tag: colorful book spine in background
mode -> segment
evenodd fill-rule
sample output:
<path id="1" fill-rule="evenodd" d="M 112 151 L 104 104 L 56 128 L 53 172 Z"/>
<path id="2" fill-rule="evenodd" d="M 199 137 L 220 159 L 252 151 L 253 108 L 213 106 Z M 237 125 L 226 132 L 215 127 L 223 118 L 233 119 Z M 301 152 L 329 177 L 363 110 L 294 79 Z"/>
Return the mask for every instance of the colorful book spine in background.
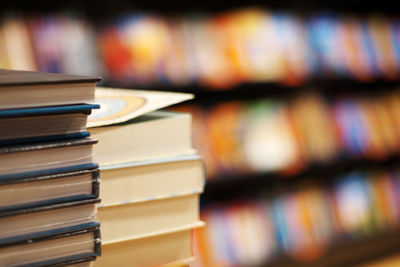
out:
<path id="1" fill-rule="evenodd" d="M 201 264 L 199 266 L 229 266 L 249 264 L 249 260 L 255 264 L 265 264 L 284 253 L 288 254 L 297 259 L 310 260 L 323 256 L 330 246 L 338 242 L 344 242 L 373 236 L 386 231 L 397 231 L 400 221 L 399 213 L 400 181 L 399 170 L 396 168 L 387 170 L 379 169 L 362 170 L 339 176 L 333 186 L 312 184 L 296 190 L 289 190 L 273 195 L 266 195 L 262 197 L 249 197 L 240 204 L 215 204 L 204 209 L 202 213 L 202 218 L 208 225 L 207 229 L 202 229 L 195 232 L 196 248 L 195 253 Z M 258 246 L 248 246 L 249 242 L 260 244 L 270 244 L 262 247 L 263 252 L 257 252 Z M 246 227 L 245 221 L 249 222 L 252 227 L 251 231 L 245 231 Z M 263 213 L 258 209 L 263 206 Z M 235 225 L 239 227 L 230 227 Z"/>
<path id="2" fill-rule="evenodd" d="M 396 79 L 400 69 L 400 56 L 398 30 L 398 19 L 382 15 L 372 15 L 360 16 L 330 12 L 323 12 L 307 16 L 302 16 L 293 12 L 279 12 L 258 8 L 244 8 L 213 15 L 190 15 L 175 17 L 158 16 L 150 13 L 133 13 L 112 19 L 97 31 L 94 25 L 77 15 L 70 14 L 37 16 L 26 18 L 22 16 L 6 16 L 0 27 L 0 48 L 7 52 L 0 54 L 0 67 L 7 68 L 90 75 L 101 73 L 104 80 L 116 82 L 121 86 L 126 84 L 147 85 L 155 84 L 183 86 L 189 84 L 199 84 L 207 87 L 225 89 L 240 83 L 273 81 L 291 85 L 297 85 L 316 77 L 342 77 L 365 81 L 369 81 L 379 77 L 391 80 Z"/>
<path id="3" fill-rule="evenodd" d="M 179 111 L 192 111 L 195 137 L 194 144 L 205 159 L 208 169 L 208 178 L 219 177 L 236 174 L 261 173 L 268 173 L 273 172 L 287 175 L 299 173 L 313 164 L 323 164 L 339 162 L 350 159 L 368 159 L 383 160 L 397 155 L 400 151 L 400 122 L 398 115 L 400 108 L 400 97 L 398 89 L 394 88 L 378 95 L 355 93 L 328 99 L 317 93 L 304 93 L 292 98 L 287 102 L 277 99 L 226 102 L 205 108 L 195 107 L 179 107 Z"/>

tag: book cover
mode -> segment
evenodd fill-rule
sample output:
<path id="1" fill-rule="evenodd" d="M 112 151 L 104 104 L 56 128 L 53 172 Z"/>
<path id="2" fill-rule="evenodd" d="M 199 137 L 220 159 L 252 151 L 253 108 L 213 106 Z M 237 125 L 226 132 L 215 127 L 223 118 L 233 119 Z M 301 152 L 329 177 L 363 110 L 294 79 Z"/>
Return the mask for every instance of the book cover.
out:
<path id="1" fill-rule="evenodd" d="M 135 238 L 125 240 L 125 241 L 107 244 L 103 245 L 102 250 L 102 257 L 98 258 L 95 263 L 96 267 L 105 266 L 119 266 L 123 267 L 142 266 L 155 266 L 167 263 L 169 263 L 190 258 L 193 256 L 192 249 L 192 231 L 196 228 L 204 227 L 204 223 L 200 221 L 193 224 L 180 227 L 166 231 L 155 232 L 151 234 Z"/>
<path id="2" fill-rule="evenodd" d="M 99 105 L 94 105 L 83 104 L 79 105 L 72 105 L 29 108 L 10 109 L 0 110 L 0 129 L 3 129 L 0 133 L 0 146 L 19 144 L 41 142 L 89 137 L 90 135 L 86 130 L 87 118 L 93 109 L 99 108 Z"/>
<path id="3" fill-rule="evenodd" d="M 16 175 L 7 175 L 0 177 L 0 213 L 6 211 L 15 210 L 19 210 L 37 206 L 43 206 L 57 203 L 68 202 L 84 199 L 97 199 L 99 196 L 99 170 L 97 164 L 89 164 L 70 167 L 65 170 L 61 169 L 50 171 L 40 171 L 23 173 Z"/>
<path id="4" fill-rule="evenodd" d="M 100 140 L 99 144 L 94 147 L 94 159 L 102 166 L 111 165 L 136 161 L 150 160 L 152 159 L 170 157 L 178 155 L 185 155 L 194 153 L 191 140 L 191 115 L 186 113 L 182 113 L 162 111 L 153 111 L 126 122 L 108 126 L 91 128 L 90 131 L 94 138 Z"/>
<path id="5" fill-rule="evenodd" d="M 95 88 L 96 82 L 100 81 L 100 77 L 94 77 L 70 75 L 25 71 L 21 71 L 0 69 L 0 91 L 2 95 L 0 99 L 0 109 L 27 108 L 33 107 L 50 106 L 76 104 L 89 103 L 93 103 L 95 95 Z"/>
<path id="6" fill-rule="evenodd" d="M 99 226 L 101 225 L 97 222 L 91 222 L 89 223 L 55 229 L 51 231 L 46 231 L 38 232 L 33 235 L 29 235 L 12 239 L 0 241 L 0 263 L 9 266 L 63 266 L 92 260 L 101 255 L 101 244 Z"/>
<path id="7" fill-rule="evenodd" d="M 91 204 L 98 203 L 100 202 L 100 199 L 80 199 L 82 200 L 69 201 L 71 202 L 54 203 L 47 205 L 43 205 L 39 206 L 29 207 L 21 209 L 9 210 L 1 211 L 0 214 L 0 219 L 4 217 L 10 216 L 14 216 L 24 214 L 28 214 L 45 211 L 72 207 Z"/>
<path id="8" fill-rule="evenodd" d="M 83 164 L 88 164 L 92 163 L 92 148 L 93 144 L 97 143 L 97 139 L 85 138 L 80 139 L 62 140 L 60 141 L 8 146 L 4 146 L 0 147 L 0 176 L 33 171 L 61 168 Z"/>
<path id="9" fill-rule="evenodd" d="M 98 217 L 102 225 L 102 235 L 104 244 L 119 242 L 160 231 L 169 231 L 183 225 L 190 225 L 199 221 L 199 193 L 178 196 L 132 203 L 130 202 L 122 203 L 118 205 L 108 206 L 98 205 Z"/>
<path id="10" fill-rule="evenodd" d="M 95 221 L 97 217 L 96 203 L 100 203 L 100 199 L 84 199 L 73 201 L 25 208 L 13 210 L 5 210 L 0 212 L 0 243 L 11 238 L 17 238 L 21 237 L 38 232 L 54 230 L 58 228 L 74 226 Z"/>
<path id="11" fill-rule="evenodd" d="M 206 181 L 205 176 L 205 167 L 201 157 L 197 155 L 183 155 L 180 156 L 156 159 L 152 160 L 132 162 L 101 167 L 102 179 L 102 186 L 100 189 L 100 193 L 102 201 L 102 206 L 110 206 L 130 202 L 138 202 L 179 196 L 183 195 L 200 193 L 202 192 Z"/>
<path id="12" fill-rule="evenodd" d="M 20 108 L 0 110 L 0 119 L 3 118 L 17 117 L 36 116 L 55 114 L 79 113 L 83 113 L 89 115 L 92 111 L 92 109 L 99 109 L 101 105 L 95 104 L 79 104 L 75 105 L 54 106 L 42 107 Z"/>

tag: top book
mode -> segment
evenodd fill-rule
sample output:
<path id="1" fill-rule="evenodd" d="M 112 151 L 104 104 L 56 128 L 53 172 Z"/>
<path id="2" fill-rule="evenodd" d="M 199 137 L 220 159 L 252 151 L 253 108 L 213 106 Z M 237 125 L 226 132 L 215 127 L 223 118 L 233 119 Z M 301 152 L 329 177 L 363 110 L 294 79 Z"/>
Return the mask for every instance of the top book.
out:
<path id="1" fill-rule="evenodd" d="M 71 75 L 38 72 L 10 70 L 0 69 L 0 109 L 8 109 L 29 107 L 48 106 L 90 103 L 94 102 L 96 82 L 101 81 L 100 77 L 94 77 Z"/>

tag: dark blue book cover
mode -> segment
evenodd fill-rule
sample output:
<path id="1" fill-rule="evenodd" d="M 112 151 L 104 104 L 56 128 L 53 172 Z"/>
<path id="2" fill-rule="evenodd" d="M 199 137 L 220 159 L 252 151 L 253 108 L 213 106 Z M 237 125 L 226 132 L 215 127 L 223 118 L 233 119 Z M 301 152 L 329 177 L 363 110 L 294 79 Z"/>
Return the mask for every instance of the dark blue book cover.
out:
<path id="1" fill-rule="evenodd" d="M 0 176 L 0 214 L 10 211 L 28 209 L 34 207 L 74 201 L 86 199 L 97 199 L 99 196 L 99 185 L 100 181 L 98 164 L 92 163 L 63 168 L 36 171 Z M 40 194 L 36 193 L 40 188 Z"/>
<path id="2" fill-rule="evenodd" d="M 12 264 L 14 266 L 62 266 L 88 261 L 95 260 L 97 256 L 101 256 L 101 238 L 99 228 L 101 223 L 97 222 L 91 222 L 89 223 L 60 228 L 48 231 L 43 231 L 16 237 L 12 237 L 4 239 L 0 239 L 0 255 L 3 249 L 8 251 L 12 248 L 15 248 L 15 252 L 23 249 L 25 253 L 32 248 L 32 253 L 31 257 L 33 260 L 27 264 L 27 262 Z M 48 259 L 43 259 L 39 252 L 36 257 L 35 259 L 35 250 L 34 246 L 41 243 L 44 244 L 58 240 L 60 244 L 70 245 L 71 237 L 76 241 L 81 235 L 92 234 L 94 243 L 93 250 L 89 251 L 81 251 L 67 255 L 59 255 L 49 256 Z M 15 256 L 14 259 L 7 258 L 7 254 L 2 255 L 5 261 L 15 261 Z M 45 250 L 44 246 L 41 250 Z"/>
<path id="3" fill-rule="evenodd" d="M 0 133 L 0 146 L 47 142 L 52 141 L 83 138 L 91 136 L 86 130 L 87 118 L 91 113 L 92 109 L 96 109 L 101 106 L 93 104 L 78 104 L 76 105 L 70 105 L 28 108 L 10 109 L 0 110 L 0 129 L 3 129 Z"/>
<path id="4" fill-rule="evenodd" d="M 76 105 L 50 106 L 46 107 L 22 108 L 14 109 L 10 109 L 0 110 L 0 118 L 21 117 L 34 116 L 38 116 L 58 114 L 79 113 L 90 114 L 92 109 L 97 109 L 101 107 L 96 104 L 78 104 Z"/>

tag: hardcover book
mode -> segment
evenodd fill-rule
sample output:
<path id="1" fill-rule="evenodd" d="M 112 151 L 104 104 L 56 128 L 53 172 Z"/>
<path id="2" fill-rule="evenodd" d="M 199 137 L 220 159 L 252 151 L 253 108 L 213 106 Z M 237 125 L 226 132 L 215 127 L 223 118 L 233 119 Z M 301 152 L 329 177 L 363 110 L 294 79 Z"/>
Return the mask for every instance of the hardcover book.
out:
<path id="1" fill-rule="evenodd" d="M 199 193 L 195 194 L 183 195 L 174 197 L 162 198 L 147 201 L 130 203 L 131 202 L 121 203 L 119 205 L 107 206 L 98 205 L 98 218 L 102 225 L 102 239 L 104 244 L 119 242 L 159 232 L 168 231 L 178 228 L 183 225 L 190 225 L 199 221 Z"/>
<path id="2" fill-rule="evenodd" d="M 0 241 L 0 266 L 17 266 L 21 267 L 34 266 L 62 266 L 95 260 L 97 256 L 101 256 L 101 243 L 100 238 L 99 223 L 94 222 L 84 224 L 60 228 L 50 231 L 44 231 L 28 236 L 15 239 L 10 238 L 5 242 Z"/>
<path id="3" fill-rule="evenodd" d="M 137 202 L 177 196 L 202 192 L 205 181 L 205 171 L 204 164 L 200 156 L 196 155 L 186 155 L 160 159 L 127 163 L 101 167 L 102 185 L 100 189 L 100 196 L 102 200 L 102 206 L 108 206 L 131 202 Z"/>
<path id="4" fill-rule="evenodd" d="M 14 109 L 0 110 L 0 141 L 0 145 L 9 145 L 22 143 L 50 141 L 55 140 L 78 138 L 86 137 L 90 135 L 86 130 L 87 118 L 93 109 L 99 108 L 99 105 L 92 105 L 83 104 L 79 105 L 73 105 L 45 107 Z"/>
<path id="5" fill-rule="evenodd" d="M 180 227 L 170 231 L 161 232 L 154 234 L 131 239 L 123 242 L 112 243 L 103 245 L 102 250 L 102 257 L 98 258 L 95 263 L 96 267 L 120 266 L 121 267 L 133 267 L 154 266 L 174 262 L 179 260 L 191 258 L 193 256 L 192 251 L 192 229 L 205 226 L 203 222 L 200 221 L 193 224 Z"/>
<path id="6" fill-rule="evenodd" d="M 0 212 L 0 243 L 8 243 L 9 240 L 23 239 L 32 236 L 32 238 L 39 232 L 54 230 L 63 227 L 67 227 L 92 222 L 96 220 L 96 203 L 101 201 L 98 199 L 85 199 L 73 201 L 26 208 L 13 210 L 8 210 Z"/>
<path id="7" fill-rule="evenodd" d="M 88 125 L 94 138 L 97 138 L 102 141 L 94 148 L 94 156 L 96 161 L 102 166 L 171 156 L 179 154 L 194 154 L 191 142 L 191 118 L 190 114 L 155 111 L 155 110 L 193 98 L 192 94 L 150 91 L 104 88 L 97 87 L 96 92 L 96 102 L 100 103 L 101 108 L 95 111 L 89 116 Z"/>
<path id="8" fill-rule="evenodd" d="M 98 164 L 91 164 L 81 165 L 58 169 L 32 172 L 0 176 L 0 213 L 3 211 L 12 210 L 44 205 L 71 201 L 81 199 L 91 199 L 98 198 L 99 194 L 99 173 Z"/>
<path id="9" fill-rule="evenodd" d="M 90 138 L 84 138 L 82 139 L 63 140 L 59 141 L 9 146 L 0 147 L 0 178 L 6 175 L 42 170 L 47 170 L 51 169 L 68 167 L 76 165 L 87 164 L 92 163 L 92 146 L 98 141 Z"/>
<path id="10" fill-rule="evenodd" d="M 26 71 L 10 70 L 0 69 L 0 91 L 1 95 L 0 102 L 0 109 L 5 109 L 29 107 L 49 106 L 74 104 L 83 103 L 93 103 L 94 99 L 95 83 L 100 81 L 100 77 L 92 77 L 60 74 Z"/>

